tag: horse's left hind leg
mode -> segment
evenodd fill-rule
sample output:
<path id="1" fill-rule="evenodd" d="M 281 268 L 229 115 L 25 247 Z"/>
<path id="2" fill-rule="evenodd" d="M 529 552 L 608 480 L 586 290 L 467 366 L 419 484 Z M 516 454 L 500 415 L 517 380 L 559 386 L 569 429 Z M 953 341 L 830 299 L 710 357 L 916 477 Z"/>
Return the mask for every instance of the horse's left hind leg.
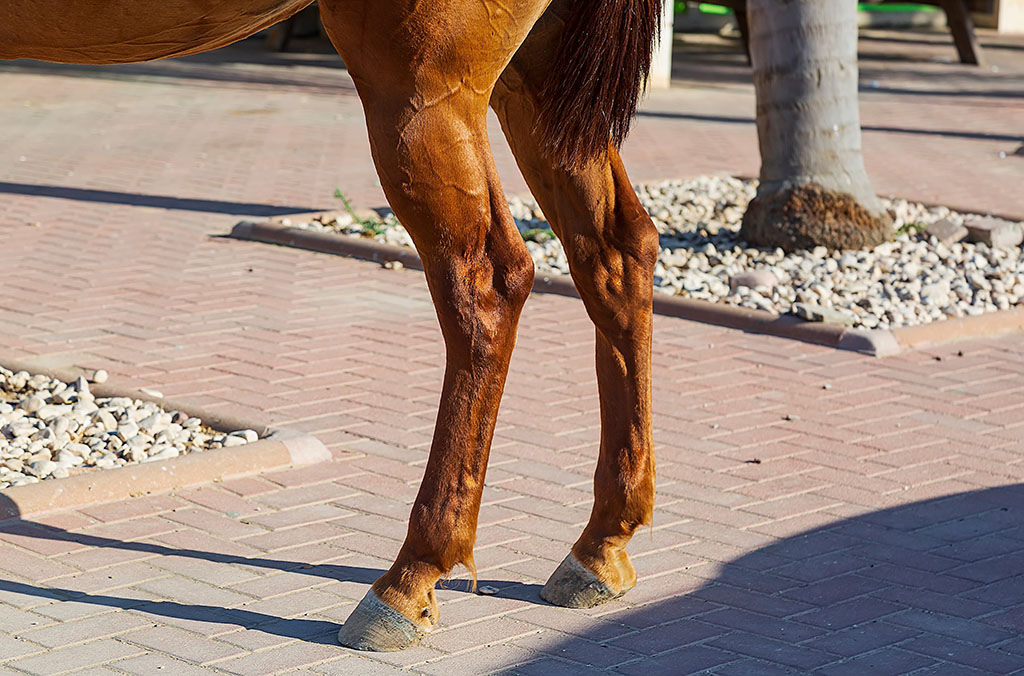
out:
<path id="1" fill-rule="evenodd" d="M 565 248 L 573 280 L 596 327 L 596 356 L 601 415 L 601 447 L 594 480 L 594 506 L 589 522 L 571 552 L 540 593 L 546 600 L 562 606 L 581 607 L 594 606 L 624 593 L 636 583 L 636 573 L 626 553 L 626 545 L 637 528 L 650 522 L 654 500 L 654 462 L 651 427 L 651 368 L 652 277 L 658 250 L 658 233 L 633 190 L 615 148 L 579 167 L 562 167 L 550 160 L 536 132 L 546 77 L 560 37 L 561 23 L 556 14 L 568 3 L 557 3 L 541 18 L 500 79 L 491 100 L 522 172 Z"/>

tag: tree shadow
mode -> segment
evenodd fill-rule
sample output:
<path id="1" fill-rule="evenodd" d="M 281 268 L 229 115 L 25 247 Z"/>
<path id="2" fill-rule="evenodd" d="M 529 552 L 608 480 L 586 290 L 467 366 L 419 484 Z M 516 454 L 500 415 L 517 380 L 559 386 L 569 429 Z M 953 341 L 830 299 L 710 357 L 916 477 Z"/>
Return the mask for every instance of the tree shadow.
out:
<path id="1" fill-rule="evenodd" d="M 679 591 L 673 598 L 603 615 L 579 634 L 530 646 L 550 655 L 550 665 L 571 659 L 582 669 L 595 657 L 607 661 L 646 658 L 619 668 L 619 674 L 814 674 L 819 675 L 1016 673 L 1024 664 L 1024 483 L 942 497 L 863 514 L 784 539 L 723 564 L 717 573 L 695 588 Z M 540 674 L 535 665 L 507 668 L 503 674 Z M 660 583 L 672 589 L 681 589 L 662 577 Z M 635 561 L 642 576 L 643 556 Z M 640 584 L 660 584 L 657 577 Z"/>
<path id="2" fill-rule="evenodd" d="M 946 496 L 856 516 L 780 540 L 725 563 L 703 582 L 690 588 L 663 577 L 640 582 L 679 591 L 672 598 L 593 617 L 581 628 L 575 611 L 565 610 L 567 633 L 554 631 L 529 647 L 548 658 L 523 667 L 511 665 L 501 673 L 526 676 L 555 666 L 568 673 L 623 662 L 620 673 L 721 674 L 812 674 L 841 676 L 875 673 L 1011 673 L 1024 667 L 1024 483 Z M 316 620 L 280 618 L 250 610 L 128 598 L 0 580 L 0 591 L 140 611 L 164 617 L 218 623 L 316 643 L 333 644 L 335 623 Z M 298 562 L 215 553 L 73 533 L 51 526 L 14 518 L 0 524 L 0 531 L 29 537 L 296 572 L 328 579 L 369 583 L 383 571 L 364 567 L 327 564 L 305 567 Z M 480 583 L 503 586 L 498 595 L 537 602 L 536 586 L 484 580 Z M 0 514 L 17 514 L 14 505 L 0 493 Z M 643 576 L 644 556 L 635 559 Z M 706 539 L 714 541 L 713 527 Z"/>
<path id="3" fill-rule="evenodd" d="M 1015 100 L 1021 98 L 1020 69 L 1016 62 L 1009 63 L 997 73 L 987 68 L 977 68 L 956 63 L 956 52 L 949 34 L 907 31 L 900 34 L 875 34 L 860 32 L 858 40 L 858 67 L 861 95 L 922 96 L 960 98 L 980 97 Z M 739 40 L 733 38 L 685 35 L 676 35 L 671 77 L 679 85 L 694 84 L 707 87 L 733 86 L 740 85 L 753 89 L 752 73 Z M 900 44 L 934 46 L 949 56 L 949 62 L 937 60 L 935 53 L 920 49 L 900 50 Z M 993 44 L 993 49 L 1022 50 L 1024 45 L 1014 44 Z"/>
<path id="4" fill-rule="evenodd" d="M 57 186 L 16 183 L 0 181 L 0 193 L 64 199 L 78 201 L 211 213 L 269 217 L 290 214 L 317 211 L 316 208 L 305 206 L 279 206 L 260 204 L 176 197 Z"/>
<path id="5" fill-rule="evenodd" d="M 232 609 L 205 605 L 186 604 L 170 601 L 151 601 L 100 594 L 93 594 L 53 587 L 40 587 L 8 580 L 0 579 L 0 591 L 61 601 L 67 601 L 140 612 L 167 618 L 232 626 L 288 638 L 300 639 L 312 643 L 335 645 L 338 624 L 328 621 L 304 619 L 287 619 L 239 608 Z"/>
<path id="6" fill-rule="evenodd" d="M 959 130 L 924 129 L 918 128 L 865 124 L 861 126 L 862 131 L 870 132 L 917 135 L 992 141 L 1017 142 L 1024 141 L 1024 134 L 1005 134 Z M 636 114 L 640 117 L 688 120 L 699 122 L 708 122 L 741 125 L 755 125 L 756 121 L 753 117 L 717 115 L 708 115 L 667 111 L 641 110 Z"/>
<path id="7" fill-rule="evenodd" d="M 898 34 L 887 33 L 883 35 L 859 34 L 859 40 L 869 42 L 905 44 L 925 45 L 939 47 L 945 47 L 950 42 L 950 35 L 948 31 L 942 32 L 924 32 L 918 31 L 905 34 Z M 983 49 L 1018 51 L 1024 51 L 1024 45 L 998 39 L 1002 36 L 994 35 L 986 35 L 977 41 Z"/>
<path id="8" fill-rule="evenodd" d="M 59 587 L 41 586 L 0 578 L 0 591 L 55 601 L 67 601 L 140 612 L 167 618 L 221 624 L 314 643 L 335 645 L 339 624 L 328 621 L 279 617 L 245 609 L 182 603 L 166 600 L 151 600 L 83 592 Z M 91 547 L 138 552 L 152 555 L 184 558 L 286 572 L 337 581 L 369 585 L 384 573 L 382 569 L 333 563 L 309 565 L 302 562 L 260 557 L 250 557 L 140 542 L 128 542 L 111 538 L 72 532 L 53 526 L 22 519 L 16 504 L 0 491 L 0 532 L 34 539 L 72 542 Z M 499 589 L 503 597 L 538 602 L 540 586 L 502 580 L 480 579 L 478 583 Z M 465 580 L 456 579 L 439 582 L 440 589 L 469 591 L 470 583 Z"/>

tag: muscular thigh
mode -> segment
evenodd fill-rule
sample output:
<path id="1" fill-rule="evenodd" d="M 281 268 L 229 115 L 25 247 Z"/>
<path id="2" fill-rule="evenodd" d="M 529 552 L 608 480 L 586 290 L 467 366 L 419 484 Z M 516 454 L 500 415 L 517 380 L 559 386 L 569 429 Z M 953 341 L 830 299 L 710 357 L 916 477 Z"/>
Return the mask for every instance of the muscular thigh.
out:
<path id="1" fill-rule="evenodd" d="M 487 96 L 500 74 L 551 0 L 321 0 L 320 4 L 327 30 L 362 92 L 411 83 L 426 96 L 444 96 L 446 92 L 469 90 Z"/>

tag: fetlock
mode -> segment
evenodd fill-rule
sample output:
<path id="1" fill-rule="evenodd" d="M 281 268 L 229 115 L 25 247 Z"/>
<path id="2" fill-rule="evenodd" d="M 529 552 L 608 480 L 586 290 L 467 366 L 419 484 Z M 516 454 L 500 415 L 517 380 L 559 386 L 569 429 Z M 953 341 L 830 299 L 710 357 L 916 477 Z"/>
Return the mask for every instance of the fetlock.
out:
<path id="1" fill-rule="evenodd" d="M 572 553 L 580 564 L 591 572 L 610 589 L 619 594 L 624 593 L 636 585 L 637 579 L 636 571 L 629 558 L 624 544 L 614 544 L 603 541 L 592 541 L 582 538 L 572 547 Z"/>

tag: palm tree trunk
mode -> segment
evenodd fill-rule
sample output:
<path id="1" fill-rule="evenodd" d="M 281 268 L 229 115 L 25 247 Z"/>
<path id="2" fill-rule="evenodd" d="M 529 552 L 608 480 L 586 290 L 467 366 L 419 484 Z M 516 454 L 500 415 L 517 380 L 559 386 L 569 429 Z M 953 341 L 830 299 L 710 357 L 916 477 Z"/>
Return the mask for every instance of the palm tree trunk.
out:
<path id="1" fill-rule="evenodd" d="M 875 195 L 864 168 L 857 98 L 858 87 L 856 6 L 855 0 L 749 0 L 750 46 L 757 103 L 757 124 L 762 164 L 758 192 L 744 216 L 741 234 L 752 244 L 793 250 L 823 246 L 833 249 L 874 247 L 892 236 L 891 221 Z"/>

